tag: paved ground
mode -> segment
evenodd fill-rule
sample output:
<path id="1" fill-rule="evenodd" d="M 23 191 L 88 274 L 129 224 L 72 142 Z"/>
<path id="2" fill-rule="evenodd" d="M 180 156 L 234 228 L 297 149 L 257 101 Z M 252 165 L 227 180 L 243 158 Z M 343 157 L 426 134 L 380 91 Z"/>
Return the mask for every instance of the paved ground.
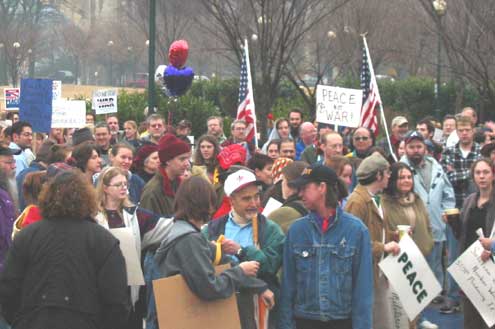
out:
<path id="1" fill-rule="evenodd" d="M 457 313 L 446 315 L 442 314 L 438 311 L 441 306 L 433 305 L 435 306 L 430 306 L 426 309 L 425 313 L 426 317 L 429 321 L 434 323 L 438 325 L 440 329 L 464 329 L 463 322 L 463 317 L 462 313 Z M 476 329 L 474 328 L 465 328 L 468 329 Z"/>

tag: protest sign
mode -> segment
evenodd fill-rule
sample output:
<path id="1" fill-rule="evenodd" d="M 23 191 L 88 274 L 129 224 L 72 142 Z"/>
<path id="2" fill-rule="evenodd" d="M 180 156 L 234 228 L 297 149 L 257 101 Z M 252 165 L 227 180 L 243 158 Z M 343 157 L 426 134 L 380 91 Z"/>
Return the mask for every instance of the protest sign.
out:
<path id="1" fill-rule="evenodd" d="M 379 266 L 389 281 L 390 284 L 398 296 L 408 317 L 411 321 L 440 293 L 442 289 L 421 252 L 412 239 L 406 235 L 399 242 L 401 252 L 397 256 L 389 255 L 379 263 Z"/>
<path id="2" fill-rule="evenodd" d="M 495 264 L 491 259 L 484 263 L 480 258 L 483 248 L 480 242 L 476 240 L 448 269 L 448 271 L 456 281 L 461 289 L 478 311 L 490 329 L 495 323 Z"/>
<path id="3" fill-rule="evenodd" d="M 6 110 L 17 110 L 19 109 L 20 95 L 20 88 L 4 88 L 4 92 L 5 106 Z"/>
<path id="4" fill-rule="evenodd" d="M 100 114 L 104 114 L 113 113 L 117 112 L 117 91 L 109 89 L 110 90 L 98 90 L 93 92 L 92 103 L 92 107 L 97 115 Z"/>
<path id="5" fill-rule="evenodd" d="M 213 329 L 223 328 L 236 329 L 241 329 L 240 322 L 235 293 L 228 298 L 212 301 L 206 301 L 199 298 L 190 290 L 184 279 L 181 275 L 175 275 L 170 277 L 153 281 L 153 289 L 155 297 L 158 322 L 160 329 L 188 329 L 192 328 Z M 227 264 L 216 268 L 217 273 L 221 272 L 229 267 Z"/>
<path id="6" fill-rule="evenodd" d="M 52 111 L 53 85 L 52 80 L 44 79 L 21 79 L 20 107 L 19 116 L 20 120 L 29 122 L 32 126 L 33 132 L 40 132 L 45 133 L 49 132 L 51 127 Z"/>
<path id="7" fill-rule="evenodd" d="M 53 87 L 52 92 L 52 101 L 55 101 L 53 102 L 60 100 L 62 96 L 62 81 L 56 80 L 54 80 L 52 86 Z"/>
<path id="8" fill-rule="evenodd" d="M 392 319 L 390 319 L 394 322 L 389 324 L 390 328 L 397 329 L 409 329 L 409 323 L 407 315 L 403 307 L 398 294 L 392 289 L 388 289 L 389 294 L 387 297 L 392 309 Z"/>
<path id="9" fill-rule="evenodd" d="M 119 241 L 119 245 L 124 258 L 125 259 L 128 285 L 133 286 L 140 285 L 144 285 L 145 283 L 140 261 L 140 257 L 136 249 L 136 241 L 133 232 L 131 228 L 123 227 L 125 228 L 120 228 L 110 229 L 110 231 Z"/>
<path id="10" fill-rule="evenodd" d="M 317 85 L 316 94 L 316 121 L 323 123 L 334 124 L 339 126 L 354 127 L 358 127 L 360 123 L 361 110 L 362 104 L 362 90 L 358 90 L 320 85 Z"/>
<path id="11" fill-rule="evenodd" d="M 282 203 L 279 201 L 271 197 L 270 197 L 262 213 L 262 215 L 264 215 L 266 217 L 274 211 L 278 209 L 282 206 Z"/>
<path id="12" fill-rule="evenodd" d="M 52 128 L 80 128 L 85 126 L 86 122 L 86 105 L 85 101 L 81 100 L 75 100 L 69 101 L 63 100 L 53 101 L 52 112 Z"/>

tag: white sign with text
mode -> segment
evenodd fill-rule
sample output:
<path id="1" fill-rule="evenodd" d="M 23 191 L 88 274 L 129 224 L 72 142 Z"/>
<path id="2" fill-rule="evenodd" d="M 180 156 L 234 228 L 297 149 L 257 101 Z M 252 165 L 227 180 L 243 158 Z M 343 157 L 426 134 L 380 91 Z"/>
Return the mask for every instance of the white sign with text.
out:
<path id="1" fill-rule="evenodd" d="M 317 85 L 316 94 L 316 121 L 323 123 L 334 124 L 339 126 L 352 127 L 358 127 L 360 123 L 361 110 L 362 104 L 362 90 L 344 88 L 320 85 Z"/>
<path id="2" fill-rule="evenodd" d="M 483 248 L 480 242 L 476 240 L 448 269 L 448 271 L 456 281 L 461 289 L 478 311 L 490 329 L 495 323 L 495 263 L 491 260 L 484 262 L 480 258 Z"/>
<path id="3" fill-rule="evenodd" d="M 52 103 L 52 123 L 51 128 L 81 128 L 85 126 L 86 122 L 86 104 L 84 100 L 76 100 L 68 101 L 64 100 L 60 100 Z"/>
<path id="4" fill-rule="evenodd" d="M 406 235 L 399 241 L 400 252 L 397 256 L 389 255 L 379 263 L 379 266 L 389 281 L 394 290 L 397 294 L 408 317 L 411 321 L 440 293 L 442 289 L 435 277 L 421 251 L 410 237 Z"/>
<path id="5" fill-rule="evenodd" d="M 92 107 L 95 111 L 95 114 L 100 114 L 117 113 L 117 91 L 113 89 L 109 89 L 107 90 L 98 90 L 93 92 L 92 103 Z"/>

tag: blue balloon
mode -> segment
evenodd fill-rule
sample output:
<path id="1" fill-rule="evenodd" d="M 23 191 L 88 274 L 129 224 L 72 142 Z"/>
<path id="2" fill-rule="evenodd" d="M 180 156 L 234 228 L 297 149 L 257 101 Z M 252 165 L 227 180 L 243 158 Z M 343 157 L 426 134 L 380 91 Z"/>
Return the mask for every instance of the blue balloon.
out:
<path id="1" fill-rule="evenodd" d="M 190 87 L 192 83 L 194 76 L 194 72 L 192 68 L 188 67 L 179 68 L 169 65 L 165 68 L 163 79 L 164 79 L 164 83 L 169 95 L 174 97 L 183 95 Z"/>

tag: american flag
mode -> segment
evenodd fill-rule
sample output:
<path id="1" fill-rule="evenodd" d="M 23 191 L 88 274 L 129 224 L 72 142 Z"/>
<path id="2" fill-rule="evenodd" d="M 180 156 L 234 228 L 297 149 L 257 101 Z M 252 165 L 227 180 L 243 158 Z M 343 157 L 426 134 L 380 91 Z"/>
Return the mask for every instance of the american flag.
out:
<path id="1" fill-rule="evenodd" d="M 242 58 L 240 80 L 239 92 L 237 116 L 236 119 L 242 119 L 246 121 L 247 125 L 246 134 L 248 142 L 252 142 L 256 135 L 256 121 L 255 108 L 250 67 L 248 46 L 247 39 L 245 41 Z"/>
<path id="2" fill-rule="evenodd" d="M 364 41 L 361 72 L 361 88 L 363 91 L 363 97 L 361 113 L 361 119 L 360 126 L 370 128 L 377 136 L 378 132 L 378 122 L 376 106 L 380 104 L 381 100 L 372 65 L 366 41 Z"/>

